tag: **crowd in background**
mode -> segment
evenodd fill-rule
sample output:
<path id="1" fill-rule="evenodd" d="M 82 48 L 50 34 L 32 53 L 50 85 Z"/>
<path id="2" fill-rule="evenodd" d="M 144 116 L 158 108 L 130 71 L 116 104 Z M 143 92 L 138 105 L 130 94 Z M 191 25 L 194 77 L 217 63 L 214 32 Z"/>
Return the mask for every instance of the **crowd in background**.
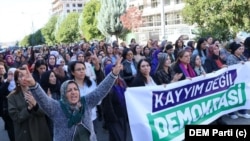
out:
<path id="1" fill-rule="evenodd" d="M 97 120 L 103 120 L 103 128 L 109 131 L 109 141 L 125 141 L 127 136 L 128 118 L 124 93 L 128 87 L 145 87 L 173 83 L 186 79 L 191 79 L 196 76 L 205 75 L 231 65 L 242 63 L 249 61 L 250 55 L 250 36 L 241 42 L 223 42 L 210 36 L 205 38 L 200 38 L 197 42 L 193 41 L 189 41 L 186 45 L 181 37 L 173 44 L 166 41 L 159 42 L 150 39 L 144 46 L 132 39 L 130 43 L 121 42 L 119 45 L 116 40 L 111 44 L 102 41 L 90 43 L 86 41 L 72 46 L 64 45 L 48 46 L 44 46 L 40 48 L 31 47 L 14 50 L 8 50 L 0 55 L 0 116 L 3 118 L 7 132 L 11 141 L 45 141 L 61 138 L 55 135 L 55 132 L 60 132 L 60 129 L 54 128 L 59 126 L 55 120 L 61 120 L 56 118 L 51 114 L 50 109 L 40 103 L 37 90 L 30 91 L 34 95 L 26 95 L 28 84 L 22 81 L 22 73 L 16 69 L 22 70 L 27 67 L 33 78 L 41 87 L 48 97 L 56 101 L 65 102 L 65 93 L 61 90 L 65 83 L 65 88 L 73 81 L 77 86 L 81 97 L 85 97 L 99 90 L 104 93 L 104 89 L 98 89 L 104 85 L 101 82 L 111 83 L 111 80 L 105 80 L 115 66 L 118 60 L 121 58 L 122 69 L 104 98 L 100 98 L 95 105 L 91 108 L 91 112 L 86 111 L 80 114 L 90 114 L 94 131 Z M 88 137 L 90 141 L 95 140 L 92 130 L 92 125 L 88 125 L 83 124 L 84 128 L 68 133 L 70 138 L 79 132 L 84 133 L 78 140 L 84 137 Z M 233 120 L 239 117 L 250 118 L 246 110 L 242 110 L 228 114 Z M 78 107 L 73 107 L 73 111 L 71 106 L 65 113 L 69 112 L 74 115 L 74 110 L 79 111 Z M 70 124 L 77 124 L 73 118 Z"/>

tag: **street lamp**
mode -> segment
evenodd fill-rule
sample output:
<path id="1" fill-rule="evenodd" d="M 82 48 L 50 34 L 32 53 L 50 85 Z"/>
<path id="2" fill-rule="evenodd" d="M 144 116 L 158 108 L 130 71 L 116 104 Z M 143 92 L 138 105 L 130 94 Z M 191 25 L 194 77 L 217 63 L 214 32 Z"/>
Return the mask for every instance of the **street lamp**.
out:
<path id="1" fill-rule="evenodd" d="M 161 9 L 162 7 L 161 12 L 161 26 L 162 28 L 161 30 L 162 34 L 161 32 L 162 38 L 162 40 L 165 40 L 166 39 L 165 34 L 165 18 L 164 5 L 164 0 L 161 0 L 161 7 L 162 5 Z"/>
<path id="2" fill-rule="evenodd" d="M 30 14 L 23 12 L 21 12 L 21 14 L 26 15 L 28 15 L 31 20 L 31 45 L 33 46 L 35 41 L 34 40 L 34 33 L 35 29 L 34 26 L 33 17 L 34 15 L 38 15 L 39 13 L 34 14 Z"/>

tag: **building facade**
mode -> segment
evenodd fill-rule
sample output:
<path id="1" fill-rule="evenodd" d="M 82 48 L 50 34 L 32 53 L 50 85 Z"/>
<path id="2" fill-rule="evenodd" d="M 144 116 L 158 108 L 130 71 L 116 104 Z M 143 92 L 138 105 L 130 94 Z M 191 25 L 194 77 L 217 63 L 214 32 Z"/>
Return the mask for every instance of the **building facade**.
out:
<path id="1" fill-rule="evenodd" d="M 53 0 L 52 3 L 52 15 L 66 15 L 68 13 L 72 12 L 76 12 L 81 13 L 83 10 L 83 8 L 86 2 L 90 1 L 88 0 Z"/>
<path id="2" fill-rule="evenodd" d="M 182 0 L 128 0 L 128 7 L 131 6 L 135 6 L 139 8 L 139 9 L 143 11 L 142 14 L 143 23 L 142 27 L 139 28 L 137 33 L 136 34 L 136 38 L 140 41 L 144 42 L 149 39 L 159 40 L 166 39 L 172 42 L 176 42 L 174 41 L 182 34 L 190 34 L 193 28 L 193 26 L 187 25 L 183 20 L 181 16 L 181 10 L 184 8 L 185 4 Z M 164 30 L 162 24 L 161 26 L 162 21 L 161 16 L 163 12 L 164 14 L 164 21 L 165 30 Z M 162 29 L 166 33 L 163 35 Z"/>

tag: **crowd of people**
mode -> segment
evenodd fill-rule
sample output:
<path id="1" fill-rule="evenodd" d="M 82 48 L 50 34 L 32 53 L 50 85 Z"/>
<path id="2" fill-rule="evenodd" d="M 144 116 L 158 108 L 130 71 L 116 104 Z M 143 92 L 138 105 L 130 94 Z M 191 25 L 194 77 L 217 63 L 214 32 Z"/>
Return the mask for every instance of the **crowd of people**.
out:
<path id="1" fill-rule="evenodd" d="M 128 46 L 125 42 L 119 43 L 116 41 L 110 44 L 102 40 L 98 42 L 90 43 L 86 41 L 73 46 L 59 45 L 51 47 L 45 46 L 41 48 L 20 48 L 16 50 L 8 50 L 4 53 L 0 53 L 0 115 L 4 121 L 5 125 L 10 141 L 44 141 L 57 140 L 90 141 L 97 141 L 95 127 L 98 120 L 103 120 L 103 128 L 108 131 L 110 141 L 125 141 L 128 134 L 128 118 L 124 93 L 128 87 L 144 87 L 174 83 L 182 80 L 187 79 L 213 72 L 228 66 L 248 61 L 250 57 L 250 37 L 246 38 L 244 42 L 231 42 L 223 43 L 219 40 L 210 36 L 205 38 L 200 38 L 197 42 L 191 41 L 184 45 L 184 41 L 181 37 L 173 44 L 166 41 L 159 43 L 158 41 L 148 40 L 147 45 L 143 46 L 132 39 Z M 228 114 L 233 120 L 239 117 L 250 118 L 246 110 L 241 110 Z"/>

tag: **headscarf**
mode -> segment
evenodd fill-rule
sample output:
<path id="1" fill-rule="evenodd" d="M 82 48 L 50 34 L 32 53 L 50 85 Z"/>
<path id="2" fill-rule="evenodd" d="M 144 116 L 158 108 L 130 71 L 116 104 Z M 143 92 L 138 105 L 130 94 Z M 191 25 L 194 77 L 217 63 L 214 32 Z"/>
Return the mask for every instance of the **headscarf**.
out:
<path id="1" fill-rule="evenodd" d="M 48 68 L 51 70 L 54 70 L 52 69 L 56 66 L 57 58 L 54 54 L 50 54 L 48 57 L 48 62 L 47 60 L 48 64 Z M 49 64 L 49 60 L 50 56 L 54 56 L 55 58 L 55 64 L 53 65 Z"/>
<path id="2" fill-rule="evenodd" d="M 11 55 L 6 55 L 5 60 L 6 60 L 6 64 L 9 66 L 13 65 L 15 63 L 14 60 L 13 56 Z M 8 58 L 10 57 L 12 61 L 10 62 L 8 62 Z"/>
<path id="3" fill-rule="evenodd" d="M 81 118 L 84 114 L 85 106 L 85 97 L 82 97 L 80 98 L 78 103 L 76 104 L 70 104 L 66 96 L 67 90 L 67 88 L 70 83 L 74 83 L 77 87 L 79 92 L 79 97 L 80 95 L 80 91 L 78 87 L 78 86 L 75 81 L 71 80 L 66 80 L 61 86 L 60 91 L 61 95 L 60 104 L 62 109 L 64 113 L 68 119 L 68 126 L 69 128 L 73 126 L 74 125 L 78 124 L 81 120 Z"/>
<path id="4" fill-rule="evenodd" d="M 15 82 L 14 77 L 13 78 L 9 83 L 8 89 L 10 93 L 12 91 L 16 88 L 16 86 Z M 10 68 L 8 71 L 8 73 L 12 72 L 13 73 L 13 77 L 16 70 L 16 68 Z"/>

